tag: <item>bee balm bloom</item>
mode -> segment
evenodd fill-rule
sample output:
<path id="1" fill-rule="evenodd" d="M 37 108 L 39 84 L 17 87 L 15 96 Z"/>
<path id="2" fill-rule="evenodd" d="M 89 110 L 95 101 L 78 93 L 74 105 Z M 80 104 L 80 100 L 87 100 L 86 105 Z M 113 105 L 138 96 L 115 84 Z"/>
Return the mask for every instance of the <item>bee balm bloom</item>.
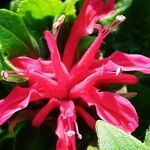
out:
<path id="1" fill-rule="evenodd" d="M 78 116 L 84 120 L 91 129 L 95 130 L 95 119 L 87 110 L 91 108 L 96 110 L 98 116 L 105 121 L 117 126 L 127 132 L 132 132 L 138 127 L 138 116 L 132 104 L 125 98 L 115 93 L 104 90 L 104 88 L 108 87 L 112 84 L 137 84 L 138 80 L 135 76 L 127 73 L 130 71 L 139 71 L 148 74 L 150 73 L 150 59 L 140 55 L 129 55 L 118 51 L 106 58 L 102 59 L 97 58 L 97 53 L 101 53 L 99 49 L 105 37 L 115 28 L 124 21 L 125 17 L 123 16 L 117 16 L 115 21 L 108 27 L 104 28 L 96 23 L 96 21 L 112 12 L 114 7 L 114 0 L 109 0 L 106 4 L 101 0 L 85 0 L 84 4 L 78 17 L 73 26 L 64 51 L 62 58 L 60 56 L 56 41 L 57 35 L 53 36 L 50 31 L 45 31 L 45 38 L 50 51 L 51 57 L 49 60 L 33 59 L 26 57 L 18 57 L 11 61 L 16 68 L 17 73 L 27 77 L 28 77 L 28 87 L 21 87 L 17 86 L 12 90 L 8 96 L 0 101 L 0 122 L 1 126 L 5 122 L 15 113 L 25 108 L 31 103 L 37 105 L 41 102 L 46 100 L 46 104 L 39 110 L 33 119 L 32 124 L 37 127 L 41 125 L 42 123 L 52 110 L 58 109 L 60 113 L 59 113 L 56 130 L 56 135 L 58 136 L 58 140 L 56 148 L 58 150 L 76 150 L 75 140 L 77 136 L 80 140 L 82 136 L 79 132 L 77 121 Z M 76 54 L 78 45 L 81 37 L 92 33 L 95 28 L 98 32 L 98 36 L 79 61 L 76 61 Z M 11 76 L 11 72 L 4 71 L 2 74 L 6 77 Z M 59 24 L 63 24 L 60 18 L 59 21 L 55 24 L 59 29 Z"/>

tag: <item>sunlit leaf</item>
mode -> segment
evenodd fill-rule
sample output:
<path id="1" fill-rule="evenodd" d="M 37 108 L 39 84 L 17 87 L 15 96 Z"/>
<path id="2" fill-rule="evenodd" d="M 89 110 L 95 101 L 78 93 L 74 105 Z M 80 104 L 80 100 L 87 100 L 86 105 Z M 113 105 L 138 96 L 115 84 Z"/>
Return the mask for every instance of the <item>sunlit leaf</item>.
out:
<path id="1" fill-rule="evenodd" d="M 134 137 L 131 135 L 126 133 L 122 130 L 108 123 L 106 123 L 103 121 L 98 120 L 96 123 L 96 130 L 98 138 L 98 144 L 100 149 L 103 150 L 150 150 L 150 148 L 145 145 L 145 144 L 138 140 Z"/>

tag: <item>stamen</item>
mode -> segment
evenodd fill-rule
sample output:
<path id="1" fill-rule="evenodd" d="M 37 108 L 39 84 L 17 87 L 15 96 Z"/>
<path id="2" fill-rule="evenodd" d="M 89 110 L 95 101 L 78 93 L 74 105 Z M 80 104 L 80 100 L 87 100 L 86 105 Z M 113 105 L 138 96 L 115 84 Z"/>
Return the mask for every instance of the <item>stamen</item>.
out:
<path id="1" fill-rule="evenodd" d="M 54 28 L 58 28 L 64 21 L 65 19 L 65 15 L 61 15 L 53 25 Z"/>
<path id="2" fill-rule="evenodd" d="M 7 79 L 9 77 L 9 73 L 8 75 L 7 71 L 2 70 L 1 73 L 0 73 L 3 78 Z"/>
<path id="3" fill-rule="evenodd" d="M 77 121 L 74 121 L 76 132 L 78 136 L 78 139 L 82 139 L 82 136 L 79 132 L 78 126 L 76 122 Z"/>
<path id="4" fill-rule="evenodd" d="M 116 16 L 115 20 L 109 25 L 106 27 L 105 28 L 103 32 L 103 38 L 105 38 L 111 31 L 112 33 L 112 30 L 116 29 L 121 23 L 125 21 L 126 17 L 122 15 L 117 15 L 119 16 Z"/>
<path id="5" fill-rule="evenodd" d="M 10 77 L 23 76 L 24 76 L 24 74 L 20 72 L 12 71 L 10 71 L 2 70 L 0 74 L 4 79 L 8 79 Z"/>

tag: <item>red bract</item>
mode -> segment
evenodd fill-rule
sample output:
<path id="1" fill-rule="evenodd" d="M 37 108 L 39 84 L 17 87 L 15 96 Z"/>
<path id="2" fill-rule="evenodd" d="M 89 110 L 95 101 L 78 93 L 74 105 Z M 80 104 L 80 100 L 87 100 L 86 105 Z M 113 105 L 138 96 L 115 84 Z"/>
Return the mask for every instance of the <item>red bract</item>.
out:
<path id="1" fill-rule="evenodd" d="M 75 141 L 76 135 L 80 140 L 82 137 L 78 130 L 78 126 L 76 120 L 77 116 L 80 116 L 87 124 L 91 129 L 95 130 L 95 119 L 86 110 L 96 108 L 97 115 L 105 121 L 117 126 L 127 132 L 132 132 L 138 127 L 138 116 L 132 104 L 125 98 L 112 92 L 106 91 L 106 88 L 115 83 L 120 84 L 137 84 L 138 80 L 135 76 L 127 73 L 129 71 L 139 71 L 143 73 L 150 73 L 150 59 L 140 55 L 129 55 L 118 51 L 106 58 L 102 59 L 97 58 L 97 53 L 101 53 L 99 49 L 105 37 L 126 18 L 123 16 L 117 16 L 116 20 L 108 27 L 104 28 L 97 24 L 96 21 L 110 13 L 114 7 L 114 1 L 110 0 L 106 3 L 99 0 L 85 0 L 83 7 L 79 15 L 72 28 L 71 33 L 68 39 L 62 60 L 60 56 L 55 37 L 48 31 L 45 31 L 45 36 L 51 55 L 51 60 L 32 59 L 27 57 L 21 57 L 15 58 L 12 62 L 17 69 L 18 73 L 29 78 L 28 84 L 28 88 L 19 87 L 15 87 L 8 96 L 0 101 L 0 124 L 2 124 L 11 117 L 14 113 L 27 107 L 29 103 L 36 105 L 43 101 L 48 100 L 45 105 L 37 114 L 33 119 L 32 124 L 37 127 L 41 125 L 50 112 L 57 108 L 61 111 L 57 122 L 56 135 L 58 136 L 58 140 L 56 148 L 58 150 L 75 150 L 76 148 Z M 86 35 L 92 33 L 94 29 L 98 30 L 98 36 L 87 50 L 80 60 L 77 63 L 75 55 L 81 37 Z M 7 70 L 3 75 L 7 78 L 11 73 L 7 74 Z"/>

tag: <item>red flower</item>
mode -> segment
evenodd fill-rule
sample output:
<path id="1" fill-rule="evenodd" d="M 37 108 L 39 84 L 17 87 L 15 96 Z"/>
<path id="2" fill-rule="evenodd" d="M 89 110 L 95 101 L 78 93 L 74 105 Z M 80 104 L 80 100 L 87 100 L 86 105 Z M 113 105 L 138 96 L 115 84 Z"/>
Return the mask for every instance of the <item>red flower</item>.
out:
<path id="1" fill-rule="evenodd" d="M 56 38 L 48 31 L 45 31 L 45 36 L 51 55 L 51 60 L 32 59 L 27 57 L 21 57 L 15 58 L 12 62 L 17 69 L 18 73 L 29 78 L 28 88 L 19 87 L 15 87 L 8 96 L 0 101 L 0 124 L 2 124 L 11 117 L 14 113 L 27 107 L 29 103 L 34 103 L 36 105 L 44 99 L 47 99 L 47 104 L 37 113 L 32 122 L 33 126 L 39 127 L 52 110 L 59 109 L 60 113 L 57 124 L 56 133 L 58 137 L 57 150 L 76 150 L 75 141 L 76 134 L 80 140 L 82 137 L 78 130 L 78 126 L 76 121 L 76 117 L 79 116 L 85 121 L 90 128 L 95 129 L 95 119 L 86 110 L 92 106 L 96 108 L 97 115 L 102 119 L 121 128 L 127 132 L 132 132 L 138 127 L 138 116 L 132 104 L 125 98 L 115 93 L 103 91 L 104 87 L 109 87 L 112 83 L 127 84 L 137 84 L 138 80 L 134 75 L 124 73 L 128 71 L 139 71 L 145 73 L 150 73 L 150 59 L 140 55 L 129 55 L 118 51 L 106 58 L 102 59 L 97 58 L 97 53 L 100 53 L 99 48 L 105 37 L 125 19 L 123 16 L 118 16 L 114 22 L 108 28 L 102 28 L 100 25 L 96 24 L 96 21 L 110 13 L 114 7 L 114 0 L 109 0 L 106 5 L 103 1 L 97 0 L 85 0 L 80 13 L 72 28 L 64 53 L 62 60 L 61 59 L 56 42 Z M 98 30 L 98 36 L 79 61 L 75 64 L 75 56 L 79 40 L 84 36 L 93 32 L 94 28 Z M 11 73 L 4 71 L 2 76 L 8 77 Z"/>

